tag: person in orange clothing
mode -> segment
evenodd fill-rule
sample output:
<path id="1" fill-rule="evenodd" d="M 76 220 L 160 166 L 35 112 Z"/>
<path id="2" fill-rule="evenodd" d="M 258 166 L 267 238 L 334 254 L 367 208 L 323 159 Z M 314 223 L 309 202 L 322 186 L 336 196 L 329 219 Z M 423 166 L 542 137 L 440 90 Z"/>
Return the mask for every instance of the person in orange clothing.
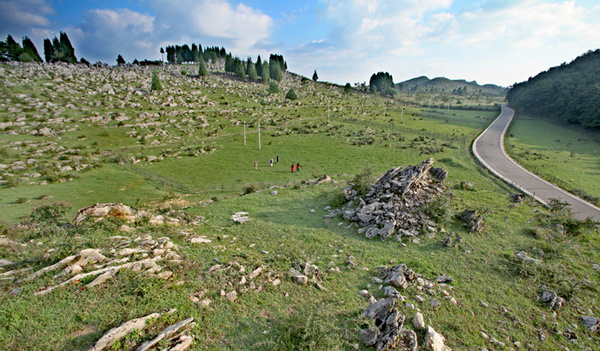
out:
<path id="1" fill-rule="evenodd" d="M 294 165 L 292 162 L 291 169 L 291 173 L 294 173 Z"/>

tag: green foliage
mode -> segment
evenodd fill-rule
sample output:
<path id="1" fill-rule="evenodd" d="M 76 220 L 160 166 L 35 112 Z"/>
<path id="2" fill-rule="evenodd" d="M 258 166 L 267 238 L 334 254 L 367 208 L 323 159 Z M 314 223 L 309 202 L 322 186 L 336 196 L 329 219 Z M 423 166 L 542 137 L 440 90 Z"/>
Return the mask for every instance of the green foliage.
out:
<path id="1" fill-rule="evenodd" d="M 251 81 L 256 81 L 258 80 L 258 76 L 254 63 L 250 62 L 249 62 L 247 67 L 248 67 L 247 71 L 248 77 Z"/>
<path id="2" fill-rule="evenodd" d="M 345 94 L 349 94 L 352 93 L 352 88 L 350 84 L 351 83 L 346 83 L 346 85 L 344 87 L 344 92 Z"/>
<path id="3" fill-rule="evenodd" d="M 351 182 L 354 188 L 357 192 L 358 196 L 363 196 L 369 192 L 371 185 L 375 180 L 375 176 L 371 167 L 366 167 L 359 173 L 355 175 Z"/>
<path id="4" fill-rule="evenodd" d="M 267 83 L 270 82 L 271 78 L 270 77 L 270 68 L 268 62 L 264 62 L 262 66 L 262 68 L 261 79 L 263 83 Z"/>
<path id="5" fill-rule="evenodd" d="M 66 215 L 71 208 L 71 205 L 65 202 L 53 202 L 50 204 L 43 204 L 38 206 L 34 208 L 28 218 L 29 223 L 35 223 L 41 225 L 63 225 L 67 223 Z"/>
<path id="6" fill-rule="evenodd" d="M 206 66 L 204 62 L 205 61 L 201 59 L 199 64 L 199 68 L 198 73 L 200 77 L 206 77 L 208 76 L 208 72 Z"/>
<path id="7" fill-rule="evenodd" d="M 568 64 L 564 63 L 539 74 L 525 82 L 515 83 L 508 92 L 506 97 L 509 103 L 517 112 L 548 119 L 556 119 L 564 122 L 580 124 L 585 127 L 600 128 L 600 93 L 599 89 L 600 83 L 600 49 L 586 53 L 578 57 Z"/>
<path id="8" fill-rule="evenodd" d="M 235 62 L 235 68 L 234 72 L 236 76 L 242 79 L 246 79 L 246 75 L 243 63 L 238 59 L 236 59 Z"/>
<path id="9" fill-rule="evenodd" d="M 60 32 L 59 39 L 55 36 L 52 42 L 48 39 L 44 39 L 44 51 L 46 62 L 53 63 L 58 62 L 73 63 L 71 64 L 77 63 L 77 59 L 75 55 L 75 52 L 68 37 L 66 33 Z"/>
<path id="10" fill-rule="evenodd" d="M 126 62 L 123 57 L 119 54 L 116 60 L 118 65 L 124 65 Z"/>
<path id="11" fill-rule="evenodd" d="M 152 75 L 151 88 L 152 91 L 161 91 L 163 88 L 157 71 L 153 71 Z"/>
<path id="12" fill-rule="evenodd" d="M 373 74 L 370 79 L 369 84 L 371 92 L 375 93 L 375 92 L 379 93 L 383 95 L 396 95 L 397 91 L 394 85 L 393 78 L 388 72 L 378 72 L 377 74 Z"/>
<path id="13" fill-rule="evenodd" d="M 312 80 L 316 82 L 317 80 L 318 82 L 318 78 L 319 78 L 316 70 L 315 69 L 312 77 Z"/>
<path id="14" fill-rule="evenodd" d="M 282 73 L 279 64 L 275 63 L 269 63 L 270 74 L 270 78 L 276 81 L 280 82 L 282 79 Z"/>
<path id="15" fill-rule="evenodd" d="M 279 93 L 280 91 L 279 87 L 275 81 L 271 81 L 269 85 L 268 92 L 271 93 Z"/>
<path id="16" fill-rule="evenodd" d="M 293 88 L 290 88 L 286 94 L 285 97 L 288 99 L 293 100 L 297 100 L 298 98 L 297 94 L 296 93 Z"/>
<path id="17" fill-rule="evenodd" d="M 257 191 L 258 191 L 258 186 L 255 184 L 250 184 L 244 187 L 244 189 L 243 194 L 245 195 L 253 193 Z"/>

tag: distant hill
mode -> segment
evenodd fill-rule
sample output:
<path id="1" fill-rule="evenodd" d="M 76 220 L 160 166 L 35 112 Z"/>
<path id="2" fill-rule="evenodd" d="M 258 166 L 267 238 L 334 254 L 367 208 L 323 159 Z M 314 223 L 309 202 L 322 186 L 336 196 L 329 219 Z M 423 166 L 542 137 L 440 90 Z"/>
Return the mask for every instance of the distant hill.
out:
<path id="1" fill-rule="evenodd" d="M 431 79 L 425 76 L 421 76 L 395 84 L 400 91 L 408 91 L 413 92 L 422 91 L 426 91 L 434 93 L 444 93 L 456 95 L 463 95 L 477 93 L 495 96 L 503 96 L 506 92 L 506 88 L 492 84 L 479 85 L 476 81 L 469 82 L 465 80 L 453 80 L 443 77 L 439 77 Z"/>
<path id="2" fill-rule="evenodd" d="M 600 128 L 600 49 L 586 53 L 578 57 L 568 64 L 564 63 L 539 74 L 525 82 L 517 83 L 507 92 L 507 99 L 509 103 L 517 112 L 539 117 L 564 121 L 581 125 L 585 127 Z"/>

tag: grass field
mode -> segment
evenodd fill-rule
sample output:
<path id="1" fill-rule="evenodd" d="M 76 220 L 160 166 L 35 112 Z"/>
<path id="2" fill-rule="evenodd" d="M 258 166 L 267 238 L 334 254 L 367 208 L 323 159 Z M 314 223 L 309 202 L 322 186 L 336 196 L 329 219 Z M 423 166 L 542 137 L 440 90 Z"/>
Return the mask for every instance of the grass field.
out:
<path id="1" fill-rule="evenodd" d="M 30 79 L 25 88 L 8 74 L 4 82 L 16 84 L 12 92 L 5 88 L 0 121 L 15 122 L 14 115 L 24 115 L 28 122 L 47 119 L 38 126 L 10 126 L 2 136 L 1 149 L 6 182 L 0 190 L 2 233 L 15 243 L 0 246 L 0 257 L 11 262 L 0 267 L 0 345 L 7 350 L 81 350 L 90 346 L 109 330 L 131 319 L 170 309 L 177 310 L 152 321 L 144 330 L 130 333 L 111 348 L 130 351 L 151 338 L 166 326 L 193 316 L 193 350 L 371 350 L 359 341 L 359 330 L 369 326 L 361 314 L 369 303 L 357 293 L 365 288 L 379 300 L 384 294 L 374 280 L 381 267 L 403 263 L 430 281 L 444 273 L 455 280 L 447 286 L 429 291 L 412 286 L 400 293 L 425 315 L 425 321 L 446 338 L 446 345 L 455 350 L 503 349 L 532 350 L 594 349 L 600 342 L 600 336 L 580 324 L 580 315 L 597 317 L 600 277 L 594 265 L 600 264 L 599 237 L 596 229 L 528 200 L 515 204 L 509 195 L 515 191 L 477 166 L 469 153 L 471 140 L 497 115 L 498 111 L 430 110 L 413 107 L 407 95 L 396 100 L 358 93 L 344 95 L 341 87 L 296 80 L 280 82 L 282 93 L 269 95 L 262 84 L 242 82 L 215 72 L 207 81 L 177 74 L 181 68 L 171 67 L 161 74 L 166 91 L 137 95 L 115 83 L 116 97 L 106 93 L 83 98 L 76 82 L 86 82 L 85 76 L 72 76 L 70 90 L 61 95 L 63 105 L 74 103 L 75 109 L 39 111 L 25 106 L 56 94 L 42 87 L 57 77 Z M 378 175 L 392 167 L 416 165 L 431 157 L 448 172 L 445 191 L 436 207 L 439 216 L 437 236 L 420 236 L 420 242 L 367 239 L 340 216 L 325 217 L 340 206 L 341 191 L 360 174 Z M 94 247 L 113 260 L 123 248 L 139 248 L 149 237 L 158 242 L 162 236 L 172 240 L 180 259 L 159 261 L 161 268 L 174 274 L 165 280 L 124 269 L 103 284 L 86 289 L 89 277 L 39 297 L 35 293 L 64 281 L 57 269 L 30 281 L 15 280 L 85 249 Z M 198 224 L 183 223 L 179 226 L 153 226 L 140 222 L 131 233 L 124 230 L 118 218 L 80 226 L 68 225 L 78 209 L 98 202 L 119 202 L 158 214 L 178 213 L 199 220 Z M 551 170 L 553 153 L 525 130 L 540 128 L 520 119 L 511 129 L 513 153 L 540 153 Z M 293 265 L 307 262 L 321 269 L 320 287 L 294 284 L 287 273 Z M 67 201 L 71 206 L 64 216 L 41 217 L 37 226 L 29 223 L 29 213 L 41 203 L 49 205 L 54 201 Z M 485 219 L 481 232 L 469 233 L 457 215 L 465 209 L 476 209 Z M 542 283 L 566 300 L 562 308 L 555 313 L 537 298 Z M 64 122 L 59 135 L 34 136 L 28 132 L 64 115 L 74 120 Z M 242 224 L 232 223 L 231 214 L 245 210 L 252 220 Z M 557 132 L 561 136 L 555 151 L 581 137 Z M 399 303 L 410 330 L 416 310 Z M 459 245 L 448 247 L 441 243 L 450 233 L 463 238 Z M 199 293 L 212 301 L 206 308 L 190 299 Z M 283 96 L 293 86 L 300 100 L 286 102 Z M 334 181 L 316 186 L 310 183 L 325 173 Z M 150 251 L 133 253 L 128 259 L 135 260 L 154 254 Z M 528 263 L 515 257 L 522 250 L 536 262 Z M 222 295 L 234 289 L 239 294 L 234 302 Z M 290 163 L 301 163 L 301 172 L 290 173 Z M 578 186 L 593 195 L 597 191 L 581 182 Z M 584 148 L 567 150 L 575 153 L 584 160 Z M 129 87 L 146 84 L 122 78 Z M 191 243 L 191 237 L 211 240 L 201 244 Z M 268 160 L 280 155 L 280 162 L 271 167 Z M 250 280 L 249 272 L 262 268 L 258 276 Z M 74 170 L 80 164 L 91 164 L 88 170 Z M 430 299 L 438 299 L 440 306 L 431 308 Z M 570 330 L 577 334 L 577 342 L 569 340 Z M 258 121 L 262 125 L 259 151 Z M 421 344 L 425 332 L 416 331 Z M 442 290 L 457 300 L 452 304 Z M 140 117 L 142 111 L 157 115 Z M 32 97 L 16 97 L 27 91 Z"/>

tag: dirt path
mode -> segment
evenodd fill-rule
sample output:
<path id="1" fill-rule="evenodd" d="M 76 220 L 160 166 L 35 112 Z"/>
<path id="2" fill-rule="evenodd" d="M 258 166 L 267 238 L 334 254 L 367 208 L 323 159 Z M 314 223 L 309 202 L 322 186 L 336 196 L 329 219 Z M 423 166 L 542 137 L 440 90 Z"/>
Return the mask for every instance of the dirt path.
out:
<path id="1" fill-rule="evenodd" d="M 505 181 L 521 191 L 533 197 L 537 200 L 545 204 L 549 203 L 551 199 L 559 199 L 570 204 L 574 216 L 579 219 L 584 219 L 591 217 L 600 222 L 600 208 L 593 205 L 565 191 L 535 175 L 519 165 L 506 154 L 504 147 L 504 135 L 514 115 L 514 111 L 506 106 L 502 104 L 502 111 L 498 118 L 473 142 L 473 152 L 480 162 L 493 173 Z"/>

